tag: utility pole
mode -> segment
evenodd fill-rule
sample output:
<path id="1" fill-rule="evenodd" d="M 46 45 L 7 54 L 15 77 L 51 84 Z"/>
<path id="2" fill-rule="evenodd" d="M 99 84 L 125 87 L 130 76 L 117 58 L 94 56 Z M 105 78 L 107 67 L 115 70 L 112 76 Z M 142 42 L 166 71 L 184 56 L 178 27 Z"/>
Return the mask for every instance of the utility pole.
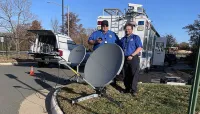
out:
<path id="1" fill-rule="evenodd" d="M 62 0 L 62 33 L 64 34 L 65 29 L 64 28 L 64 0 Z"/>
<path id="2" fill-rule="evenodd" d="M 64 0 L 62 0 L 62 5 L 54 2 L 49 1 L 46 3 L 53 3 L 57 5 L 62 6 L 62 30 L 61 31 L 64 35 L 65 29 L 64 16 L 64 8 L 67 8 L 68 16 L 67 17 L 68 23 L 67 21 L 68 25 L 67 29 L 68 33 L 68 37 L 69 35 L 69 15 L 70 17 L 69 12 L 69 6 L 65 7 L 64 6 Z"/>
<path id="3" fill-rule="evenodd" d="M 67 6 L 68 17 L 67 21 L 68 19 L 68 29 L 67 27 L 68 31 L 68 36 L 70 36 L 69 33 L 69 6 Z"/>

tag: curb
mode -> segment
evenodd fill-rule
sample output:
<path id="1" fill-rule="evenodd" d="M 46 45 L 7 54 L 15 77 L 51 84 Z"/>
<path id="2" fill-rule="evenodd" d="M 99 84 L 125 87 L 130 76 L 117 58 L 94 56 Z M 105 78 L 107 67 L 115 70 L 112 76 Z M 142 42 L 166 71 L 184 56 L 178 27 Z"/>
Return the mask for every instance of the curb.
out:
<path id="1" fill-rule="evenodd" d="M 62 110 L 60 108 L 57 101 L 57 96 L 58 90 L 59 92 L 61 87 L 60 87 L 56 89 L 52 96 L 51 101 L 51 113 L 54 114 L 64 114 Z"/>
<path id="2" fill-rule="evenodd" d="M 0 65 L 4 66 L 5 64 L 5 66 L 8 65 L 13 65 L 13 63 L 0 63 Z"/>
<path id="3" fill-rule="evenodd" d="M 8 63 L 0 63 L 0 65 L 4 66 L 5 64 L 5 66 L 8 65 L 14 65 L 25 64 L 38 63 L 36 62 L 10 62 Z"/>

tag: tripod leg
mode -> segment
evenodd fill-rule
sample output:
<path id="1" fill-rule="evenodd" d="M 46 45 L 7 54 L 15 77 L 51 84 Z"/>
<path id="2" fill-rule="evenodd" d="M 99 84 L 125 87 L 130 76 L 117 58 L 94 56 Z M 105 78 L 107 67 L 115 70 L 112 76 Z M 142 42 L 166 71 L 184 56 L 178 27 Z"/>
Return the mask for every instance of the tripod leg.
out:
<path id="1" fill-rule="evenodd" d="M 76 82 L 80 82 L 79 81 L 80 76 L 77 76 L 76 74 L 72 76 L 67 80 L 71 80 L 72 78 L 76 78 L 73 80 L 76 80 Z"/>
<path id="2" fill-rule="evenodd" d="M 77 65 L 77 73 L 79 73 L 79 66 L 81 65 Z M 76 81 L 79 82 L 79 78 L 80 77 L 76 76 Z"/>
<path id="3" fill-rule="evenodd" d="M 75 79 L 77 75 L 76 74 L 72 76 L 67 80 L 70 80 L 75 77 Z"/>
<path id="4" fill-rule="evenodd" d="M 108 99 L 109 100 L 114 103 L 121 108 L 123 108 L 123 106 L 120 102 L 116 101 L 112 98 L 105 94 L 104 93 L 104 97 Z"/>

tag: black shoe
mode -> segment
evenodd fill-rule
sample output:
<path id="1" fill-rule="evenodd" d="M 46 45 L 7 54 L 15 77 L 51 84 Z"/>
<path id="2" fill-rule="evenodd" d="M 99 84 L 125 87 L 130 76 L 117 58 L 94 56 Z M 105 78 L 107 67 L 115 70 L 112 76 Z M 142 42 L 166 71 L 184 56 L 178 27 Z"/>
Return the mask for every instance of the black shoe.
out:
<path id="1" fill-rule="evenodd" d="M 135 97 L 139 94 L 136 92 L 132 91 L 130 92 L 133 97 Z"/>
<path id="2" fill-rule="evenodd" d="M 125 89 L 120 92 L 122 93 L 130 93 L 131 91 L 131 89 Z"/>
<path id="3" fill-rule="evenodd" d="M 130 94 L 134 97 L 137 97 L 138 94 L 135 92 L 136 93 L 132 93 Z"/>
<path id="4" fill-rule="evenodd" d="M 115 82 L 113 82 L 109 84 L 112 86 L 115 87 L 117 86 L 117 83 Z"/>

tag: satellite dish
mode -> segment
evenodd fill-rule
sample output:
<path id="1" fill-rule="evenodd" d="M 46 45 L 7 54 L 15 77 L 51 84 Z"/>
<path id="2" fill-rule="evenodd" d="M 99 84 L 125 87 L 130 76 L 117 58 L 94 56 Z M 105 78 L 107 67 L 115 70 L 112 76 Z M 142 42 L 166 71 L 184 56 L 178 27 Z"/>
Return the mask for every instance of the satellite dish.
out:
<path id="1" fill-rule="evenodd" d="M 115 101 L 111 98 L 106 95 L 104 87 L 110 83 L 114 78 L 117 74 L 119 74 L 122 69 L 124 62 L 124 55 L 123 51 L 118 45 L 114 44 L 106 44 L 100 47 L 91 54 L 86 63 L 84 71 L 84 76 L 81 76 L 83 80 L 93 87 L 95 89 L 96 93 L 94 94 L 88 95 L 84 97 L 79 97 L 75 99 L 72 100 L 72 104 L 89 99 L 101 96 L 103 96 L 109 99 L 114 102 L 119 106 L 121 107 L 121 105 L 120 103 Z"/>
<path id="2" fill-rule="evenodd" d="M 78 79 L 77 76 L 80 76 L 79 69 L 79 65 L 81 64 L 85 57 L 86 53 L 86 48 L 82 45 L 80 45 L 76 47 L 70 52 L 70 54 L 67 62 L 64 58 L 61 57 L 62 59 L 66 61 L 66 63 L 62 63 L 67 67 L 71 70 L 71 71 L 75 73 L 75 75 L 70 78 L 69 79 L 69 80 L 74 77 L 75 77 L 78 83 Z M 75 70 L 71 67 L 76 66 L 77 68 L 77 70 Z"/>
<path id="3" fill-rule="evenodd" d="M 122 69 L 124 62 L 124 55 L 123 51 L 118 45 L 114 44 L 106 44 L 100 47 L 91 54 L 86 63 L 84 71 L 84 80 L 93 87 L 96 88 L 102 88 L 104 87 L 115 78 L 116 75 L 119 74 Z"/>
<path id="4" fill-rule="evenodd" d="M 69 61 L 71 66 L 76 66 L 80 64 L 81 64 L 85 57 L 86 53 L 86 48 L 82 45 L 78 45 L 80 46 L 75 47 L 70 53 L 68 60 Z"/>

